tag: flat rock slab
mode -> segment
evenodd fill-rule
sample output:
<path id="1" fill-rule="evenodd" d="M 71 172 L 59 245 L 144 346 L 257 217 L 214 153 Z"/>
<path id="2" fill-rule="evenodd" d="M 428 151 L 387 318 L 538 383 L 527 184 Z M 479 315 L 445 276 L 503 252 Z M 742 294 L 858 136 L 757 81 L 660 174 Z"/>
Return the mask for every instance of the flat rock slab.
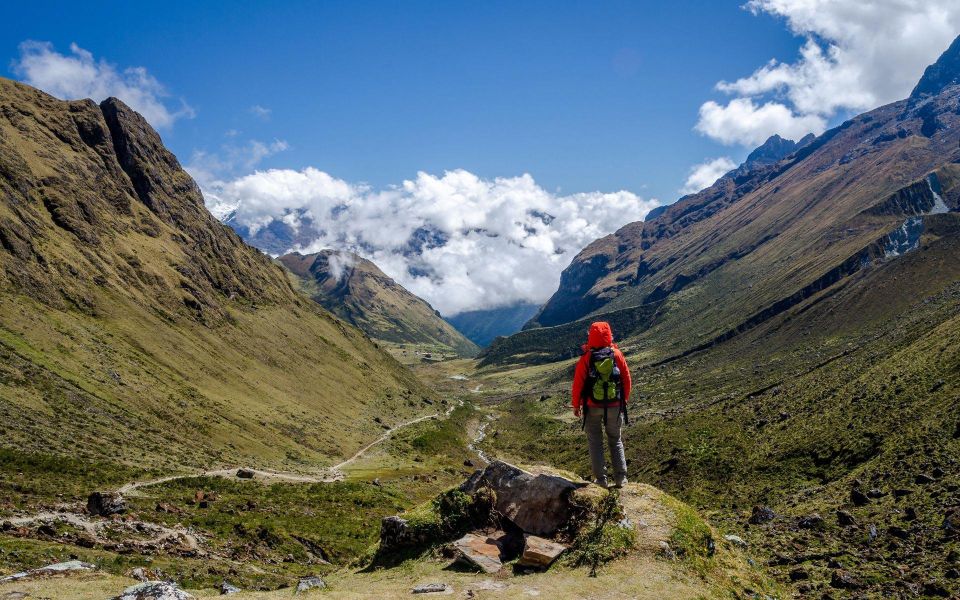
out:
<path id="1" fill-rule="evenodd" d="M 502 568 L 501 549 L 494 538 L 469 533 L 453 543 L 461 559 L 468 563 L 478 567 L 486 573 L 496 573 Z"/>
<path id="2" fill-rule="evenodd" d="M 452 588 L 446 584 L 442 583 L 431 583 L 425 584 L 418 585 L 411 589 L 411 594 L 431 594 L 438 593 L 445 594 L 452 593 Z"/>
<path id="3" fill-rule="evenodd" d="M 94 564 L 84 562 L 77 560 L 57 563 L 31 570 L 17 573 L 1 578 L 0 582 L 9 582 L 32 577 L 67 573 L 75 571 L 84 571 L 96 569 Z"/>
<path id="4" fill-rule="evenodd" d="M 523 553 L 518 563 L 521 566 L 534 567 L 545 569 L 549 567 L 568 547 L 562 544 L 536 536 L 530 535 L 526 535 Z"/>
<path id="5" fill-rule="evenodd" d="M 493 490 L 496 495 L 495 509 L 525 532 L 540 536 L 551 536 L 569 520 L 571 511 L 569 499 L 570 493 L 581 486 L 561 476 L 546 474 L 532 474 L 517 467 L 501 461 L 494 461 L 481 471 L 477 472 L 460 487 L 463 492 L 472 493 L 485 486 Z"/>

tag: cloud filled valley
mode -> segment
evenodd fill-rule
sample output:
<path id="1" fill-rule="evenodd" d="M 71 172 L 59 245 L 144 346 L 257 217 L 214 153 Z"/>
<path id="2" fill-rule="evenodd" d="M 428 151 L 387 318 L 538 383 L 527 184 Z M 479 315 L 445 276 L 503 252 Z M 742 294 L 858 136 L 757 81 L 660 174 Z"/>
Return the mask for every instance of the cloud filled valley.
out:
<path id="1" fill-rule="evenodd" d="M 200 178 L 208 208 L 252 243 L 274 255 L 292 251 L 311 253 L 327 248 L 352 251 L 375 262 L 386 273 L 448 317 L 464 311 L 499 307 L 524 302 L 542 303 L 555 291 L 561 272 L 584 246 L 628 223 L 640 220 L 659 203 L 628 191 L 555 194 L 543 189 L 529 174 L 487 180 L 462 169 L 435 175 L 421 172 L 414 178 L 384 189 L 347 182 L 314 168 L 300 170 L 274 169 L 256 172 L 227 181 Z"/>

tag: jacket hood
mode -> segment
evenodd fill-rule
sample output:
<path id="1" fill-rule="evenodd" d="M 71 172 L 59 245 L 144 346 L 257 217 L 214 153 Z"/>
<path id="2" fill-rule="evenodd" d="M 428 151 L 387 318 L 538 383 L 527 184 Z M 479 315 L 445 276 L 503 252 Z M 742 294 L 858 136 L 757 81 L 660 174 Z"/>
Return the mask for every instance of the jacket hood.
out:
<path id="1" fill-rule="evenodd" d="M 590 325 L 588 336 L 588 341 L 585 348 L 603 348 L 613 345 L 613 335 L 609 323 L 605 322 L 595 322 Z"/>

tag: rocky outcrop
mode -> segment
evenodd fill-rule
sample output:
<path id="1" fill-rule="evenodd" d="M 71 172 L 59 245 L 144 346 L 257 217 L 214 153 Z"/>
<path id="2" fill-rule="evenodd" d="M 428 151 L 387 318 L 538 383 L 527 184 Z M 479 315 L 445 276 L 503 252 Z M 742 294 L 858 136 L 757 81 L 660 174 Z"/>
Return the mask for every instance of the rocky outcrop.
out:
<path id="1" fill-rule="evenodd" d="M 551 536 L 567 523 L 571 516 L 570 493 L 583 485 L 559 476 L 544 473 L 534 474 L 502 461 L 494 461 L 464 484 L 460 490 L 471 494 L 485 486 L 493 491 L 496 499 L 494 506 L 496 511 L 526 533 L 543 536 Z"/>
<path id="2" fill-rule="evenodd" d="M 910 94 L 910 99 L 915 101 L 941 93 L 945 88 L 960 83 L 960 37 L 957 37 L 950 46 L 939 58 L 936 62 L 926 68 L 920 80 Z"/>

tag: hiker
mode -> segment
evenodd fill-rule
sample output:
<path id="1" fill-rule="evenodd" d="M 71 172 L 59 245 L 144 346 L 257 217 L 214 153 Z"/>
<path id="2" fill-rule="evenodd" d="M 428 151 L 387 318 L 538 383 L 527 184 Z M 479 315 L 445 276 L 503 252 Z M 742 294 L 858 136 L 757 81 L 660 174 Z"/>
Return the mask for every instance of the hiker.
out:
<path id="1" fill-rule="evenodd" d="M 583 419 L 582 427 L 586 432 L 593 476 L 596 483 L 604 487 L 608 485 L 605 469 L 603 438 L 605 433 L 609 445 L 614 475 L 614 486 L 619 488 L 627 483 L 627 469 L 621 433 L 622 424 L 628 423 L 627 403 L 631 389 L 631 376 L 623 354 L 613 342 L 612 330 L 608 322 L 593 322 L 589 328 L 587 344 L 582 346 L 583 354 L 577 363 L 572 388 L 572 404 L 575 416 Z"/>

